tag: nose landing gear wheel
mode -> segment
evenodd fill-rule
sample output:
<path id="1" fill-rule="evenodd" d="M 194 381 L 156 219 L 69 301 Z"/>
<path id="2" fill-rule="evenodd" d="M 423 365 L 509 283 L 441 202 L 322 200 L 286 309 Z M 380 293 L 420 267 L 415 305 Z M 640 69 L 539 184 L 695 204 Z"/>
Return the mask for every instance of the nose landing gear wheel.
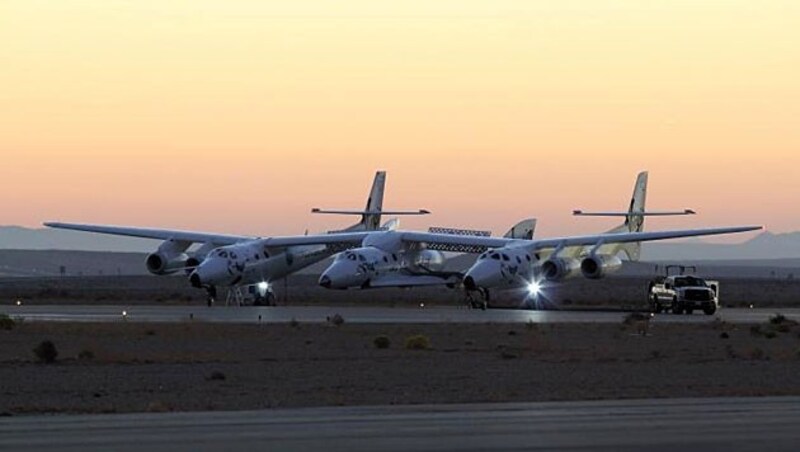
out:
<path id="1" fill-rule="evenodd" d="M 466 292 L 466 302 L 472 309 L 476 309 L 487 310 L 489 306 L 490 294 L 488 290 L 480 288 L 482 289 L 478 289 L 479 295 L 479 299 L 476 300 L 473 296 L 471 291 Z"/>
<path id="2" fill-rule="evenodd" d="M 207 306 L 210 307 L 215 303 L 217 295 L 217 290 L 215 286 L 208 286 L 206 287 L 207 297 Z"/>

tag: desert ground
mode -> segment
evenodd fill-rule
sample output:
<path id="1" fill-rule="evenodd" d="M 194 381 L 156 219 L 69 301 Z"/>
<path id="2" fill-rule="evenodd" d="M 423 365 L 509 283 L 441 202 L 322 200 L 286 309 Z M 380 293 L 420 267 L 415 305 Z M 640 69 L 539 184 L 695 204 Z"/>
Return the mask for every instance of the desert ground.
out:
<path id="1" fill-rule="evenodd" d="M 78 324 L 22 323 L 0 333 L 0 413 L 11 416 L 38 413 L 110 413 L 163 411 L 238 410 L 282 407 L 578 400 L 640 398 L 732 396 L 800 395 L 800 328 L 790 322 L 777 325 L 733 325 L 713 320 L 699 325 L 651 324 L 645 332 L 643 323 L 553 325 L 357 325 L 343 324 L 222 325 L 191 322 L 176 324 Z M 42 363 L 32 349 L 47 339 L 55 345 L 59 356 L 52 364 Z"/>

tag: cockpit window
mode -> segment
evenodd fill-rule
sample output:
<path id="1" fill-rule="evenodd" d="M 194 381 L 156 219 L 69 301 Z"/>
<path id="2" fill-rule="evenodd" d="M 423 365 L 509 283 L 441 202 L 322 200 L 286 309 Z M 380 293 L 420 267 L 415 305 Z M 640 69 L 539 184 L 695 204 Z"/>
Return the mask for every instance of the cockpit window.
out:
<path id="1" fill-rule="evenodd" d="M 491 255 L 491 259 L 496 260 L 500 260 L 500 255 L 496 253 L 495 253 Z"/>
<path id="2" fill-rule="evenodd" d="M 508 255 L 504 254 L 503 253 L 502 257 L 504 261 L 509 261 L 510 259 Z"/>
<path id="3" fill-rule="evenodd" d="M 358 257 L 359 261 L 364 262 L 366 261 L 365 257 L 362 255 L 358 255 Z"/>
<path id="4" fill-rule="evenodd" d="M 356 260 L 356 256 L 353 254 L 348 254 L 347 256 L 348 260 L 354 261 Z"/>
<path id="5" fill-rule="evenodd" d="M 227 252 L 223 250 L 224 251 L 220 251 L 219 256 L 223 258 L 228 258 L 229 256 Z"/>

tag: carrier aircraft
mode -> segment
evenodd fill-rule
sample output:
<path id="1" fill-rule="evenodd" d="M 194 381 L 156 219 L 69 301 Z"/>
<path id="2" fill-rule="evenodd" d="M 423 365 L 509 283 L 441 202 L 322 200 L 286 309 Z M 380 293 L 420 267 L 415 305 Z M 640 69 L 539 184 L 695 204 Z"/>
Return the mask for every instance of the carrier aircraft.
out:
<path id="1" fill-rule="evenodd" d="M 343 250 L 357 248 L 381 251 L 367 255 L 362 249 L 352 259 L 345 254 L 356 275 L 378 266 L 391 256 L 398 261 L 404 250 L 429 250 L 463 253 L 465 249 L 483 253 L 464 275 L 463 284 L 466 290 L 480 292 L 487 303 L 490 290 L 524 286 L 534 293 L 540 283 L 539 274 L 547 281 L 557 281 L 582 273 L 586 278 L 599 279 L 622 265 L 617 255 L 620 251 L 637 260 L 641 242 L 693 237 L 729 234 L 761 230 L 762 226 L 749 226 L 644 232 L 642 228 L 645 216 L 675 214 L 667 212 L 648 213 L 644 209 L 647 186 L 647 173 L 639 175 L 634 194 L 624 225 L 603 234 L 559 237 L 544 239 L 529 237 L 492 237 L 454 233 L 405 231 L 396 230 L 396 221 L 384 228 L 374 229 L 381 219 L 373 217 L 382 213 L 371 197 L 361 222 L 341 232 L 315 235 L 260 238 L 221 236 L 174 231 L 149 230 L 55 223 L 48 226 L 85 231 L 165 239 L 158 252 L 148 257 L 148 269 L 163 271 L 180 271 L 190 267 L 192 284 L 213 290 L 218 286 L 238 287 L 245 284 L 268 283 Z M 335 274 L 327 271 L 320 283 L 333 287 L 340 284 L 332 277 L 351 278 L 346 272 Z M 185 252 L 192 243 L 201 243 L 200 252 L 191 257 Z M 397 215 L 406 214 L 424 214 L 428 211 L 390 213 Z M 371 285 L 370 279 L 361 285 Z M 341 256 L 334 265 L 342 262 Z"/>
<path id="2" fill-rule="evenodd" d="M 589 279 L 601 279 L 622 267 L 621 254 L 633 261 L 639 260 L 642 242 L 658 240 L 738 233 L 759 230 L 760 226 L 644 232 L 644 219 L 649 216 L 694 215 L 694 210 L 651 212 L 645 210 L 649 173 L 643 172 L 638 175 L 628 210 L 624 212 L 573 212 L 578 216 L 605 216 L 626 218 L 623 224 L 603 234 L 545 239 L 533 239 L 535 220 L 523 221 L 502 238 L 467 233 L 455 233 L 383 231 L 348 234 L 343 236 L 308 238 L 309 243 L 328 243 L 332 240 L 358 242 L 357 246 L 341 253 L 321 276 L 319 282 L 323 287 L 335 289 L 389 287 L 409 287 L 441 284 L 452 286 L 462 283 L 469 301 L 474 307 L 487 307 L 491 291 L 522 288 L 526 304 L 535 305 L 539 298 L 543 284 L 564 280 L 581 275 Z M 443 273 L 442 252 L 481 253 L 474 265 L 463 274 Z M 479 300 L 474 300 L 472 293 L 479 293 Z"/>
<path id="3" fill-rule="evenodd" d="M 44 225 L 53 228 L 160 240 L 164 241 L 156 251 L 147 256 L 144 264 L 150 273 L 157 275 L 168 275 L 186 271 L 192 286 L 207 289 L 209 304 L 217 297 L 217 287 L 229 288 L 228 297 L 239 304 L 243 300 L 241 287 L 256 286 L 257 302 L 271 303 L 274 299 L 271 283 L 327 258 L 343 249 L 323 243 L 292 244 L 291 240 L 284 240 L 282 245 L 273 244 L 267 239 L 253 237 L 161 229 L 152 229 L 52 222 Z M 328 233 L 323 235 L 335 235 L 341 233 L 371 232 L 381 230 L 381 216 L 422 215 L 430 214 L 427 210 L 409 211 L 383 211 L 383 205 L 386 177 L 386 172 L 378 171 L 375 176 L 365 210 L 337 210 L 333 211 L 314 209 L 314 213 L 361 216 L 361 221 L 342 230 Z M 396 227 L 397 221 L 389 223 L 386 227 Z"/>

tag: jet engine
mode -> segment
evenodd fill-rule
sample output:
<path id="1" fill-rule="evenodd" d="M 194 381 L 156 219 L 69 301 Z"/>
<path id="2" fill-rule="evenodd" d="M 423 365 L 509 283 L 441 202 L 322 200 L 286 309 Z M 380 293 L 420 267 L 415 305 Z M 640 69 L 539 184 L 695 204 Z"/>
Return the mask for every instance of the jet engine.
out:
<path id="1" fill-rule="evenodd" d="M 570 258 L 550 258 L 541 265 L 541 273 L 545 280 L 552 282 L 560 281 L 566 279 L 576 276 L 580 270 L 581 264 L 578 260 Z"/>
<path id="2" fill-rule="evenodd" d="M 185 245 L 179 242 L 171 241 L 165 241 L 156 252 L 147 256 L 146 261 L 146 267 L 149 272 L 155 275 L 165 275 L 175 273 L 187 267 L 187 263 L 189 258 L 185 252 L 190 244 Z"/>
<path id="3" fill-rule="evenodd" d="M 580 268 L 583 276 L 589 279 L 600 279 L 619 270 L 622 266 L 622 262 L 619 257 L 611 255 L 594 255 L 586 258 L 581 262 Z"/>
<path id="4" fill-rule="evenodd" d="M 422 250 L 410 256 L 409 268 L 416 273 L 421 273 L 440 272 L 444 270 L 446 258 L 442 252 L 431 250 Z"/>

